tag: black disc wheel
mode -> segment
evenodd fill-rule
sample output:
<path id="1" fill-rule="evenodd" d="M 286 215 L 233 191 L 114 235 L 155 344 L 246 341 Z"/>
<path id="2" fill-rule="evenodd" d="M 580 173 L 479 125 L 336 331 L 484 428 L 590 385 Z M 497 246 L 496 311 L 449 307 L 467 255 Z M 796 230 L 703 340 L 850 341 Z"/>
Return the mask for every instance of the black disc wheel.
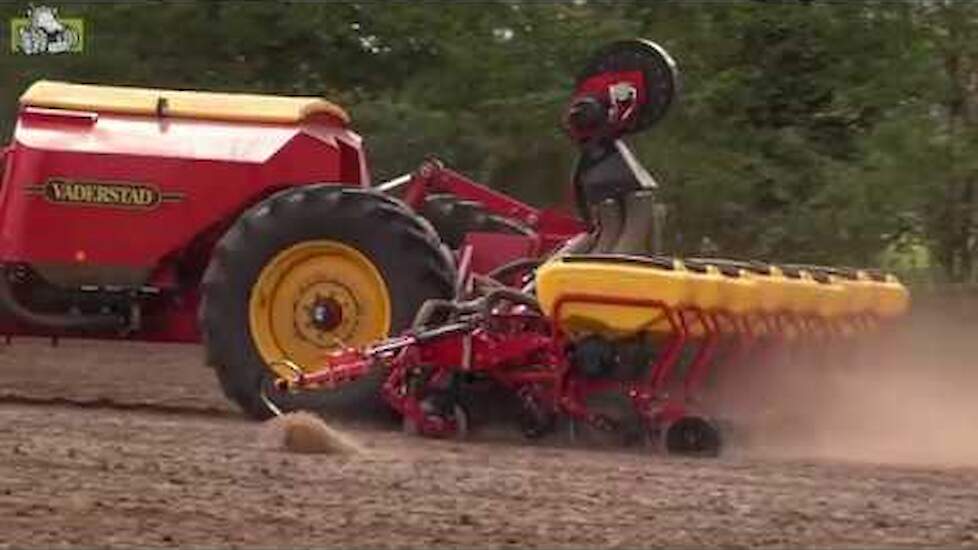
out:
<path id="1" fill-rule="evenodd" d="M 668 426 L 663 435 L 664 439 L 663 443 L 667 452 L 681 456 L 704 457 L 713 457 L 718 456 L 721 448 L 721 441 L 720 432 L 714 424 L 706 419 L 696 416 L 687 416 L 679 419 Z"/>
<path id="2" fill-rule="evenodd" d="M 426 419 L 444 426 L 451 426 L 452 429 L 436 434 L 424 433 L 414 421 L 406 416 L 402 418 L 402 427 L 404 432 L 414 435 L 419 435 L 443 437 L 452 437 L 458 439 L 465 439 L 470 431 L 470 414 L 467 407 L 457 398 L 455 392 L 436 390 L 430 392 L 422 399 L 420 406 Z"/>

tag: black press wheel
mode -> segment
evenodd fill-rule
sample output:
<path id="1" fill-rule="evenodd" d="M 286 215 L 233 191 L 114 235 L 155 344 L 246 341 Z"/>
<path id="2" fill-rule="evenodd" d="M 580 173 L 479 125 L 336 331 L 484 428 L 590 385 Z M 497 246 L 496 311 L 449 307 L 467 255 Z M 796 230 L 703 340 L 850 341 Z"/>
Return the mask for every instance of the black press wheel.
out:
<path id="1" fill-rule="evenodd" d="M 701 457 L 718 457 L 722 444 L 720 433 L 716 426 L 708 420 L 698 416 L 685 416 L 670 424 L 666 429 L 663 435 L 664 439 L 663 443 L 667 452 L 680 456 Z"/>

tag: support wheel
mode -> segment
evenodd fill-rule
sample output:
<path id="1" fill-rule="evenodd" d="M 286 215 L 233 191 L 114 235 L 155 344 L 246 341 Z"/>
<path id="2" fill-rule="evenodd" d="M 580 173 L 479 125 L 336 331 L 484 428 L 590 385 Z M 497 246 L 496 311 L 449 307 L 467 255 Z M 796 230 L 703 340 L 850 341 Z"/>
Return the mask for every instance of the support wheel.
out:
<path id="1" fill-rule="evenodd" d="M 686 416 L 680 418 L 668 426 L 663 433 L 663 443 L 666 451 L 671 454 L 694 457 L 718 457 L 722 444 L 720 433 L 716 426 L 708 420 L 697 416 Z"/>
<path id="2" fill-rule="evenodd" d="M 470 416 L 466 407 L 448 392 L 438 392 L 430 394 L 422 400 L 420 406 L 427 420 L 439 427 L 435 432 L 427 432 L 421 429 L 416 422 L 407 416 L 402 418 L 402 427 L 404 432 L 413 435 L 420 435 L 434 437 L 451 437 L 457 439 L 464 439 L 468 437 L 470 426 Z"/>
<path id="3" fill-rule="evenodd" d="M 547 406 L 530 391 L 524 391 L 519 394 L 521 405 L 518 419 L 521 432 L 526 439 L 539 439 L 554 431 L 557 423 L 557 416 L 552 407 Z"/>

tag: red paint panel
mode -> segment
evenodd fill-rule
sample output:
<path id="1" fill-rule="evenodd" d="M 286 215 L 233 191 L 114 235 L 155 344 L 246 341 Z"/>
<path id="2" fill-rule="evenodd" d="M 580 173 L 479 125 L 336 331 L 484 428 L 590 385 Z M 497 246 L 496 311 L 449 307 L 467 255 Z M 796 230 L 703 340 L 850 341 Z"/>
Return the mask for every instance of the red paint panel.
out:
<path id="1" fill-rule="evenodd" d="M 367 183 L 359 178 L 364 172 L 359 137 L 351 131 L 321 123 L 307 123 L 301 126 L 233 123 L 182 119 L 162 119 L 100 114 L 92 124 L 79 124 L 79 114 L 60 121 L 58 116 L 24 112 L 17 125 L 0 194 L 0 261 L 74 263 L 80 250 L 88 263 L 151 268 L 166 254 L 181 249 L 210 225 L 228 221 L 250 203 L 281 187 L 314 182 Z M 51 178 L 103 182 L 123 182 L 151 186 L 164 195 L 164 201 L 151 211 L 50 202 L 37 190 Z"/>

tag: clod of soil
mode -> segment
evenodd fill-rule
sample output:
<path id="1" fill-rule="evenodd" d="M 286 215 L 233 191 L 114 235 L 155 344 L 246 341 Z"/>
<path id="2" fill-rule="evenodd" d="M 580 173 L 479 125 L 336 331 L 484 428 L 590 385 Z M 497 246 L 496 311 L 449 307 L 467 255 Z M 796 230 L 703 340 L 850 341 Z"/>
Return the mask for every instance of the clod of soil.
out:
<path id="1" fill-rule="evenodd" d="M 309 412 L 299 411 L 274 418 L 265 423 L 265 428 L 271 435 L 270 439 L 275 442 L 276 446 L 291 452 L 310 454 L 337 454 L 341 455 L 358 454 L 362 452 L 362 448 L 350 437 L 331 427 L 321 418 Z"/>

